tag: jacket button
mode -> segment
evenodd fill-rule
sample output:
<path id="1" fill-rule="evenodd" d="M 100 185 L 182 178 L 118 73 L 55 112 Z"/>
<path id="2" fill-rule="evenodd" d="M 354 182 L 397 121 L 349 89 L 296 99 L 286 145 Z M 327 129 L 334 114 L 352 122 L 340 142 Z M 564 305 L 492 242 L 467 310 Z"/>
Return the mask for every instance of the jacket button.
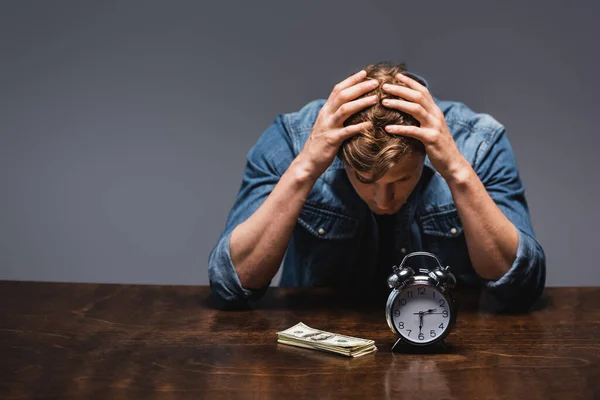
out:
<path id="1" fill-rule="evenodd" d="M 318 234 L 320 235 L 324 235 L 325 234 L 325 230 L 323 228 L 319 228 L 318 230 Z"/>
<path id="2" fill-rule="evenodd" d="M 450 233 L 454 235 L 457 233 L 457 230 L 454 226 L 452 229 L 451 227 Z"/>
<path id="3" fill-rule="evenodd" d="M 407 251 L 406 248 L 401 248 L 401 251 L 404 255 Z"/>

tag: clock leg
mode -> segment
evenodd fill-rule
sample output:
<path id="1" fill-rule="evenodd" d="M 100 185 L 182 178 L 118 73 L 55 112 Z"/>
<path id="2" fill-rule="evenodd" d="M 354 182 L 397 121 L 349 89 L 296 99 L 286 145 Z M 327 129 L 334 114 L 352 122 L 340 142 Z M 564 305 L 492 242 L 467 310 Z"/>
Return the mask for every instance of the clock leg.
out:
<path id="1" fill-rule="evenodd" d="M 393 353 L 397 345 L 399 345 L 400 341 L 401 343 L 401 338 L 399 338 L 392 347 L 391 350 Z"/>
<path id="2" fill-rule="evenodd" d="M 441 343 L 440 344 L 442 348 L 443 348 L 446 353 L 447 351 L 448 353 L 449 349 L 443 340 L 439 342 Z"/>

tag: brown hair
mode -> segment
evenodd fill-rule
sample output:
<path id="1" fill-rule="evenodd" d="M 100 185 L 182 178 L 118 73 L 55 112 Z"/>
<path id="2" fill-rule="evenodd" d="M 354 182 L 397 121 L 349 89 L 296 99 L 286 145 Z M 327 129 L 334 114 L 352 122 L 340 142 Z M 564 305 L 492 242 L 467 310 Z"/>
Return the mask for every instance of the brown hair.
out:
<path id="1" fill-rule="evenodd" d="M 400 98 L 381 90 L 382 83 L 389 83 L 406 86 L 395 79 L 396 73 L 406 73 L 406 63 L 396 64 L 388 62 L 382 62 L 370 65 L 365 68 L 367 74 L 365 80 L 372 79 L 377 79 L 381 83 L 377 88 L 362 95 L 358 98 L 366 97 L 376 94 L 379 101 L 374 105 L 364 109 L 352 115 L 344 122 L 344 126 L 356 124 L 366 121 L 371 121 L 373 127 L 344 141 L 337 154 L 340 160 L 359 172 L 370 173 L 371 177 L 368 182 L 374 182 L 384 175 L 390 168 L 404 156 L 414 152 L 425 154 L 424 145 L 419 140 L 405 136 L 391 134 L 385 131 L 385 126 L 390 124 L 401 125 L 421 125 L 414 117 L 407 113 L 386 107 L 381 104 L 381 100 L 385 98 Z"/>

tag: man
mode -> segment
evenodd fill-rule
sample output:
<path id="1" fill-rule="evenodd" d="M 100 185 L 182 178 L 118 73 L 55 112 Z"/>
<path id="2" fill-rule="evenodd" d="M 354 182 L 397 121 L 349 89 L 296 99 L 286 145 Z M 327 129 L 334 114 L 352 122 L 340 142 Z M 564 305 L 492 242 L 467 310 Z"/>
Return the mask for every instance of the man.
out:
<path id="1" fill-rule="evenodd" d="M 545 285 L 545 255 L 534 234 L 515 158 L 503 126 L 489 115 L 474 112 L 462 103 L 438 100 L 430 94 L 427 82 L 421 76 L 405 71 L 405 64 L 383 63 L 371 65 L 336 85 L 327 100 L 313 100 L 297 112 L 279 115 L 248 153 L 242 185 L 223 232 L 209 258 L 209 278 L 213 293 L 227 303 L 240 303 L 261 298 L 283 261 L 281 286 L 341 286 L 362 293 L 386 292 L 386 278 L 405 255 L 415 251 L 430 251 L 451 268 L 460 285 L 480 285 L 508 309 L 528 309 L 540 295 Z"/>

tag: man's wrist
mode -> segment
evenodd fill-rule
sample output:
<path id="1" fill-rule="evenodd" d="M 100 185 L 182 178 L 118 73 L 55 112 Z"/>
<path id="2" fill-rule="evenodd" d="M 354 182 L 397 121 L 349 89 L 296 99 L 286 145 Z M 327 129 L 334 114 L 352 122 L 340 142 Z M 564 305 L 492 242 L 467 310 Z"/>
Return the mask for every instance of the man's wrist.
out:
<path id="1" fill-rule="evenodd" d="M 443 177 L 449 185 L 450 189 L 463 187 L 473 180 L 473 178 L 477 176 L 475 172 L 470 164 L 464 157 L 460 157 L 454 165 L 450 167 Z"/>
<path id="2" fill-rule="evenodd" d="M 307 183 L 312 185 L 315 183 L 322 173 L 303 153 L 300 153 L 292 162 L 288 170 L 291 172 L 294 179 L 300 183 Z"/>

